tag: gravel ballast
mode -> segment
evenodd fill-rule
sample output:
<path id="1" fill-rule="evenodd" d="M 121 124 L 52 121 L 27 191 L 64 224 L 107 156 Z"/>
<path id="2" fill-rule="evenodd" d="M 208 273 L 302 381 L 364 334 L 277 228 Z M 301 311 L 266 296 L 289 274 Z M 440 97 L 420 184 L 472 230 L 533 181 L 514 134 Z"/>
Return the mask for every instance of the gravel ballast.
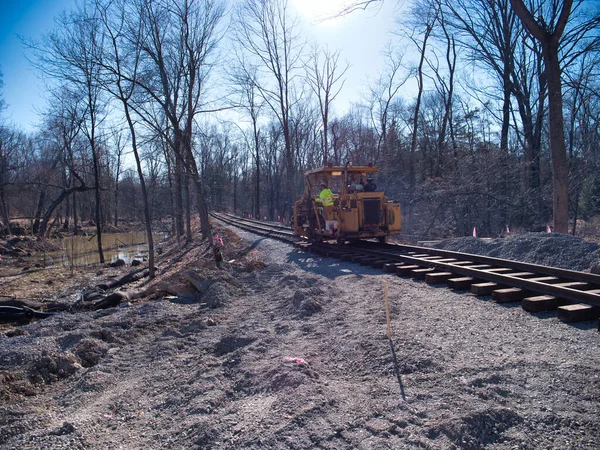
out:
<path id="1" fill-rule="evenodd" d="M 555 233 L 535 233 L 531 232 L 504 238 L 492 239 L 481 239 L 473 237 L 465 237 L 445 240 L 434 245 L 435 248 L 526 262 L 578 271 L 593 271 L 600 268 L 600 245 L 571 235 Z"/>
<path id="2" fill-rule="evenodd" d="M 102 311 L 58 315 L 0 334 L 0 448 L 31 449 L 209 449 L 600 449 L 600 335 L 595 321 L 569 325 L 557 320 L 555 313 L 528 314 L 517 304 L 502 305 L 465 293 L 457 293 L 354 264 L 299 252 L 286 244 L 239 232 L 244 246 L 255 261 L 254 268 L 241 270 L 225 263 L 220 279 L 197 303 L 158 300 Z M 524 237 L 531 242 L 530 252 L 516 244 L 512 250 L 489 249 L 490 256 L 524 258 L 560 244 L 560 235 Z M 588 268 L 596 246 L 573 258 L 566 268 L 580 270 Z M 387 340 L 383 284 L 388 282 L 392 340 Z M 479 253 L 455 242 L 442 248 Z M 470 245 L 486 245 L 471 238 L 462 240 Z"/>

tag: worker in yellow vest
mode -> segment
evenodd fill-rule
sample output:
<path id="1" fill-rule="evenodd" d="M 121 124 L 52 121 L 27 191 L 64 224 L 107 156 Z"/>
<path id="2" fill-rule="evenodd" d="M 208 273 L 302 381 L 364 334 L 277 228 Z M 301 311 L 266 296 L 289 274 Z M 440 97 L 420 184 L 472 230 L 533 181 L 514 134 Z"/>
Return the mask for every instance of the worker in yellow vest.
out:
<path id="1" fill-rule="evenodd" d="M 326 181 L 321 181 L 320 184 L 321 191 L 316 201 L 322 204 L 323 210 L 323 216 L 327 221 L 329 218 L 329 214 L 332 209 L 333 205 L 333 194 L 331 190 L 327 186 Z"/>

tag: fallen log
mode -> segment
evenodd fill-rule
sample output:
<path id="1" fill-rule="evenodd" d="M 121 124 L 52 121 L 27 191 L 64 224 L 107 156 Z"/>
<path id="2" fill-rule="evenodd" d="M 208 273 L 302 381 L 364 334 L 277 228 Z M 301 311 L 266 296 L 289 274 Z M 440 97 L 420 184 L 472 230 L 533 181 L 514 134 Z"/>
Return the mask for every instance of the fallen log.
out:
<path id="1" fill-rule="evenodd" d="M 2 305 L 0 308 L 0 321 L 5 322 L 11 322 L 24 320 L 28 320 L 34 318 L 43 318 L 50 317 L 56 313 L 50 312 L 41 312 L 25 306 L 16 306 Z"/>
<path id="2" fill-rule="evenodd" d="M 96 289 L 83 293 L 78 301 L 71 306 L 56 302 L 45 305 L 46 313 L 38 310 L 43 306 L 37 302 L 35 305 L 30 302 L 8 297 L 4 300 L 0 300 L 0 322 L 21 322 L 28 321 L 34 318 L 46 318 L 62 311 L 80 311 L 105 309 L 118 306 L 134 299 L 146 297 L 146 289 L 138 290 L 122 291 L 105 294 L 105 290 L 138 280 L 149 275 L 149 269 L 141 269 L 129 273 L 119 279 L 103 284 L 98 285 Z"/>
<path id="3" fill-rule="evenodd" d="M 122 303 L 127 302 L 129 299 L 125 293 L 121 292 L 115 292 L 106 296 L 102 299 L 98 301 L 91 304 L 90 309 L 96 310 L 101 309 L 105 309 L 118 306 Z"/>
<path id="4" fill-rule="evenodd" d="M 141 279 L 149 276 L 149 268 L 143 268 L 137 269 L 128 273 L 122 277 L 117 279 L 108 281 L 105 283 L 98 284 L 96 287 L 105 291 L 111 289 L 122 286 L 129 283 L 137 281 Z"/>

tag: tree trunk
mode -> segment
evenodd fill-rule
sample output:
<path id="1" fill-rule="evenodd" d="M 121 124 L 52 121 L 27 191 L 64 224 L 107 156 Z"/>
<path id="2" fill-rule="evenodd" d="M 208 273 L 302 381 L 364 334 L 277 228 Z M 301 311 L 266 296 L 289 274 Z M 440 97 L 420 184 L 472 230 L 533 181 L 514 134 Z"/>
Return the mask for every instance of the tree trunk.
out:
<path id="1" fill-rule="evenodd" d="M 418 90 L 413 119 L 413 126 L 411 144 L 409 158 L 409 183 L 407 209 L 407 222 L 408 233 L 411 233 L 413 225 L 412 222 L 412 203 L 414 199 L 416 184 L 416 171 L 415 162 L 418 132 L 418 121 L 420 110 L 421 100 L 424 87 L 423 76 L 423 68 L 427 43 L 428 38 L 432 30 L 432 26 L 428 24 L 423 40 L 417 74 L 418 76 Z"/>
<path id="2" fill-rule="evenodd" d="M 541 43 L 548 89 L 549 115 L 549 136 L 553 173 L 553 209 L 554 213 L 553 222 L 555 232 L 568 233 L 568 164 L 564 136 L 564 122 L 562 108 L 561 70 L 559 59 L 559 42 L 567 23 L 571 10 L 573 0 L 564 0 L 556 24 L 550 33 L 552 27 L 545 24 L 542 18 L 536 19 L 525 6 L 522 0 L 511 0 L 511 5 L 527 30 L 533 36 Z"/>
<path id="3" fill-rule="evenodd" d="M 180 157 L 176 157 L 175 168 L 175 194 L 174 192 L 175 200 L 175 221 L 177 237 L 179 238 L 183 236 L 184 232 L 183 208 L 182 197 L 183 169 L 183 165 Z"/>
<path id="4" fill-rule="evenodd" d="M 100 173 L 98 159 L 94 144 L 92 144 L 92 151 L 94 170 L 94 176 L 95 180 L 94 184 L 95 196 L 95 211 L 96 231 L 97 245 L 100 263 L 103 264 L 105 261 L 102 245 L 102 217 L 101 198 L 100 179 L 99 181 Z"/>
<path id="5" fill-rule="evenodd" d="M 196 189 L 197 199 L 200 218 L 202 229 L 202 233 L 205 238 L 208 238 L 212 244 L 212 231 L 209 219 L 208 210 L 204 197 L 203 192 L 202 182 L 198 174 L 193 179 Z"/>
<path id="6" fill-rule="evenodd" d="M 255 211 L 256 215 L 260 215 L 260 177 L 261 173 L 260 166 L 260 131 L 257 126 L 257 118 L 252 114 L 253 127 L 254 139 L 255 150 L 256 172 L 256 187 L 255 185 L 256 192 L 256 196 Z"/>
<path id="7" fill-rule="evenodd" d="M 70 195 L 76 192 L 84 192 L 89 191 L 96 188 L 92 188 L 84 186 L 79 186 L 77 187 L 73 187 L 62 191 L 58 198 L 53 201 L 49 206 L 44 215 L 39 228 L 38 233 L 38 237 L 44 237 L 48 228 L 48 224 L 55 209 Z"/>
<path id="8" fill-rule="evenodd" d="M 45 201 L 46 190 L 42 188 L 38 202 L 38 203 L 35 216 L 33 225 L 32 226 L 32 233 L 36 235 L 39 229 L 42 212 Z"/>
<path id="9" fill-rule="evenodd" d="M 3 222 L 5 226 L 7 231 L 7 235 L 9 236 L 11 235 L 11 231 L 9 217 L 9 210 L 5 200 L 4 190 L 2 186 L 0 184 L 0 215 Z"/>
<path id="10" fill-rule="evenodd" d="M 72 206 L 73 216 L 73 233 L 74 235 L 78 235 L 78 224 L 77 207 L 76 196 L 76 192 L 73 192 Z"/>
<path id="11" fill-rule="evenodd" d="M 564 124 L 562 106 L 562 95 L 559 60 L 558 55 L 558 43 L 549 43 L 543 47 L 548 83 L 549 117 L 550 131 L 549 135 L 553 170 L 553 188 L 554 232 L 568 233 L 568 164 L 564 136 Z"/>
<path id="12" fill-rule="evenodd" d="M 137 133 L 136 135 L 134 124 L 130 114 L 129 107 L 126 100 L 122 98 L 126 118 L 130 129 L 132 148 L 136 162 L 136 166 L 142 194 L 144 213 L 144 220 L 148 244 L 149 279 L 153 279 L 155 276 L 154 259 L 154 244 L 152 230 L 152 217 L 150 213 L 150 209 L 148 199 L 148 195 L 145 180 L 137 147 Z"/>
<path id="13" fill-rule="evenodd" d="M 185 214 L 186 241 L 190 242 L 192 241 L 191 212 L 190 192 L 189 188 L 190 180 L 190 175 L 186 169 L 183 179 L 183 187 Z"/>

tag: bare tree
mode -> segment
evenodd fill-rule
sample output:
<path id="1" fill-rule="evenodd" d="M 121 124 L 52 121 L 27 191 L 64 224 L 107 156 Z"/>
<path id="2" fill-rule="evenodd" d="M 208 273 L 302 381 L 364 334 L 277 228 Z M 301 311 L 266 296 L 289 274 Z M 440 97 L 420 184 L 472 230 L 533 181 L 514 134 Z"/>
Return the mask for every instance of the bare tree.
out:
<path id="1" fill-rule="evenodd" d="M 441 176 L 442 164 L 441 165 L 442 154 L 445 148 L 448 129 L 454 153 L 454 158 L 455 170 L 457 165 L 457 146 L 454 136 L 453 111 L 455 84 L 455 76 L 457 64 L 457 51 L 455 38 L 451 35 L 444 12 L 440 9 L 439 23 L 446 46 L 445 53 L 445 61 L 448 73 L 448 81 L 441 75 L 439 70 L 435 70 L 436 87 L 444 103 L 444 113 L 436 144 L 437 150 L 437 160 L 435 176 Z"/>
<path id="2" fill-rule="evenodd" d="M 54 211 L 64 199 L 66 205 L 65 226 L 68 230 L 69 216 L 72 214 L 75 233 L 77 228 L 77 210 L 76 193 L 89 190 L 79 168 L 75 162 L 74 151 L 74 144 L 81 131 L 84 119 L 84 101 L 80 95 L 64 87 L 53 92 L 52 98 L 45 116 L 45 127 L 40 135 L 41 140 L 40 151 L 46 155 L 45 168 L 48 172 L 39 185 L 40 189 L 38 204 L 32 227 L 32 232 L 43 238 L 48 230 L 48 223 Z M 63 181 L 59 197 L 61 202 L 52 201 L 42 218 L 42 213 L 50 186 L 55 189 L 58 185 L 58 181 L 52 179 L 52 174 L 59 165 L 61 168 Z"/>
<path id="3" fill-rule="evenodd" d="M 323 126 L 322 131 L 323 137 L 322 141 L 323 161 L 323 165 L 327 164 L 329 157 L 329 147 L 328 138 L 329 122 L 331 111 L 331 105 L 343 87 L 345 81 L 343 78 L 350 65 L 346 63 L 342 68 L 338 66 L 340 51 L 332 52 L 326 48 L 322 50 L 315 46 L 312 49 L 309 62 L 307 64 L 307 80 L 315 96 L 317 97 Z M 321 62 L 321 54 L 323 58 Z"/>
<path id="4" fill-rule="evenodd" d="M 119 210 L 119 192 L 120 178 L 123 171 L 123 157 L 125 153 L 125 147 L 127 144 L 126 140 L 121 131 L 117 131 L 113 136 L 113 140 L 115 151 L 114 157 L 111 165 L 114 167 L 114 184 L 113 205 L 114 211 L 113 224 L 116 230 L 118 226 Z"/>
<path id="5" fill-rule="evenodd" d="M 0 219 L 3 222 L 9 236 L 11 232 L 9 217 L 9 209 L 5 192 L 9 177 L 10 157 L 9 153 L 13 153 L 11 149 L 6 146 L 6 136 L 9 130 L 0 124 Z M 6 107 L 3 92 L 3 74 L 0 69 L 0 114 Z"/>
<path id="6" fill-rule="evenodd" d="M 152 217 L 149 204 L 147 188 L 138 147 L 138 139 L 136 127 L 132 114 L 132 99 L 137 82 L 142 40 L 140 16 L 132 14 L 133 20 L 128 23 L 129 11 L 127 2 L 108 2 L 105 6 L 98 1 L 96 5 L 104 28 L 106 46 L 99 62 L 104 70 L 102 79 L 103 87 L 120 102 L 128 125 L 132 149 L 136 163 L 136 167 L 141 189 L 144 213 L 144 220 L 148 242 L 149 266 L 149 276 L 151 280 L 155 274 L 154 261 L 154 241 L 152 231 Z M 115 210 L 118 204 L 118 180 L 120 157 L 122 149 L 121 144 L 122 136 L 119 132 L 116 144 L 119 156 L 117 164 L 117 174 L 115 182 Z M 115 228 L 117 225 L 117 212 L 115 212 Z"/>
<path id="7" fill-rule="evenodd" d="M 137 12 L 143 19 L 141 32 L 144 36 L 141 59 L 142 72 L 136 81 L 142 93 L 135 106 L 136 112 L 155 133 L 162 136 L 169 145 L 175 156 L 176 166 L 182 167 L 195 185 L 203 236 L 213 242 L 207 207 L 204 197 L 201 175 L 193 154 L 193 131 L 196 117 L 203 112 L 210 110 L 205 99 L 206 89 L 205 84 L 214 63 L 212 59 L 219 40 L 219 25 L 224 13 L 224 5 L 218 0 L 180 0 L 176 2 L 162 1 L 140 3 Z M 188 220 L 187 239 L 192 239 Z M 169 126 L 163 127 L 165 120 Z"/>
<path id="8" fill-rule="evenodd" d="M 562 104 L 561 68 L 559 61 L 560 39 L 566 27 L 574 0 L 565 0 L 559 16 L 543 17 L 536 19 L 521 0 L 511 0 L 511 5 L 527 30 L 541 43 L 548 86 L 549 113 L 549 134 L 553 172 L 553 207 L 554 215 L 553 219 L 554 231 L 567 234 L 569 213 L 568 202 L 568 164 L 565 145 L 564 126 Z M 549 19 L 551 23 L 545 23 Z"/>
<path id="9" fill-rule="evenodd" d="M 386 144 L 389 130 L 392 125 L 392 108 L 400 90 L 412 76 L 413 70 L 404 70 L 404 53 L 398 53 L 392 47 L 388 47 L 385 52 L 386 61 L 386 65 L 383 72 L 371 88 L 368 101 L 371 123 L 378 137 L 373 162 L 377 161 Z"/>
<path id="10" fill-rule="evenodd" d="M 448 20 L 448 25 L 458 32 L 456 36 L 461 46 L 468 50 L 467 60 L 481 65 L 490 70 L 501 81 L 502 89 L 502 118 L 500 144 L 500 148 L 506 151 L 508 147 L 508 138 L 510 122 L 511 100 L 511 95 L 513 88 L 514 53 L 517 43 L 521 37 L 516 26 L 514 13 L 508 6 L 510 0 L 495 0 L 491 1 L 483 0 L 443 0 L 445 14 Z"/>
<path id="11" fill-rule="evenodd" d="M 411 169 L 410 170 L 409 191 L 414 193 L 415 185 L 415 180 L 414 157 L 417 147 L 418 127 L 421 102 L 424 88 L 424 64 L 426 59 L 427 45 L 429 39 L 433 31 L 434 26 L 438 19 L 440 11 L 438 5 L 428 2 L 416 4 L 416 8 L 424 7 L 424 11 L 417 13 L 422 25 L 424 29 L 420 39 L 413 34 L 409 37 L 417 47 L 420 54 L 419 62 L 416 70 L 418 87 L 414 110 L 412 125 L 412 137 L 410 149 L 410 153 L 411 157 L 410 162 Z"/>
<path id="12" fill-rule="evenodd" d="M 95 198 L 95 211 L 96 233 L 99 257 L 100 262 L 104 263 L 104 256 L 102 246 L 102 215 L 100 173 L 100 167 L 97 136 L 99 123 L 102 119 L 104 103 L 102 97 L 102 91 L 98 81 L 100 68 L 98 64 L 99 56 L 102 50 L 102 43 L 100 39 L 98 18 L 84 8 L 75 11 L 69 14 L 63 13 L 57 21 L 55 30 L 47 36 L 38 44 L 30 45 L 35 52 L 36 60 L 34 64 L 55 80 L 64 80 L 80 91 L 85 101 L 85 115 L 86 119 L 82 124 L 82 129 L 88 140 L 93 162 Z"/>
<path id="13" fill-rule="evenodd" d="M 57 135 L 56 138 L 63 150 L 63 163 L 66 171 L 67 187 L 70 188 L 77 185 L 81 186 L 86 185 L 76 164 L 76 160 L 74 152 L 74 145 L 75 141 L 81 132 L 82 123 L 85 118 L 83 117 L 82 100 L 81 96 L 71 90 L 63 88 L 53 92 L 54 101 L 50 103 L 52 106 L 49 112 L 49 119 L 51 123 L 51 127 Z M 72 195 L 66 198 L 67 204 L 67 212 L 70 208 L 73 221 L 73 234 L 78 235 L 78 228 L 77 191 L 73 191 Z"/>
<path id="14" fill-rule="evenodd" d="M 237 67 L 232 73 L 231 80 L 236 89 L 240 99 L 239 103 L 249 116 L 251 121 L 252 133 L 252 144 L 246 139 L 248 148 L 252 150 L 252 155 L 254 159 L 255 175 L 255 195 L 254 212 L 257 216 L 261 214 L 260 205 L 261 166 L 260 149 L 260 130 L 258 122 L 264 103 L 257 90 L 258 81 L 257 79 L 258 75 L 256 66 L 245 60 L 242 55 L 237 54 Z M 246 137 L 245 131 L 241 130 L 245 139 Z"/>
<path id="15" fill-rule="evenodd" d="M 20 160 L 25 152 L 23 151 L 24 137 L 22 133 L 13 127 L 0 125 L 0 219 L 3 223 L 7 234 L 10 235 L 12 231 L 10 222 L 11 206 L 9 191 L 10 187 L 15 186 L 23 169 L 23 164 Z"/>
<path id="16" fill-rule="evenodd" d="M 378 4 L 382 4 L 384 0 L 360 0 L 356 1 L 352 1 L 345 4 L 342 9 L 332 16 L 332 18 L 347 15 L 355 11 L 361 10 L 365 10 L 372 5 Z"/>
<path id="17" fill-rule="evenodd" d="M 237 11 L 236 22 L 236 41 L 256 63 L 260 79 L 256 81 L 256 86 L 261 96 L 277 119 L 281 127 L 284 140 L 287 177 L 285 185 L 286 191 L 284 210 L 287 212 L 293 203 L 295 191 L 294 187 L 295 159 L 291 133 L 291 121 L 292 109 L 295 103 L 293 86 L 296 75 L 301 66 L 300 57 L 303 44 L 296 33 L 297 20 L 289 18 L 287 0 L 246 0 Z"/>

